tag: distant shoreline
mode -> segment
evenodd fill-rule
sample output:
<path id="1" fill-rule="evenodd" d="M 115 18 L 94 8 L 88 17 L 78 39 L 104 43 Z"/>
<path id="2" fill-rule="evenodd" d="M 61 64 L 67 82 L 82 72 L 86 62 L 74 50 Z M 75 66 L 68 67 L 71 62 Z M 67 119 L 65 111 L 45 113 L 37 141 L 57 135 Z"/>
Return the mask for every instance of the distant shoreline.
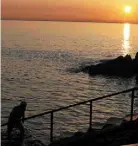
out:
<path id="1" fill-rule="evenodd" d="M 129 23 L 130 24 L 138 24 L 138 23 L 134 22 L 112 22 L 108 21 L 110 22 L 106 21 L 108 22 L 104 21 L 73 21 L 59 20 L 34 20 L 20 19 L 1 19 L 1 21 L 44 21 L 57 22 L 77 22 L 90 23 L 108 23 L 121 24 Z"/>

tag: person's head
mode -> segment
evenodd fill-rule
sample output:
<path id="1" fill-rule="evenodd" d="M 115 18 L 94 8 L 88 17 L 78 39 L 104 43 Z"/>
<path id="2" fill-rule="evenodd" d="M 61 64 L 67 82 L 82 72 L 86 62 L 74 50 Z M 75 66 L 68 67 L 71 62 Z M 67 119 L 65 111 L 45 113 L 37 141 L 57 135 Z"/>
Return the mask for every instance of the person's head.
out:
<path id="1" fill-rule="evenodd" d="M 20 106 L 22 108 L 25 110 L 27 105 L 28 104 L 24 101 L 21 101 Z"/>

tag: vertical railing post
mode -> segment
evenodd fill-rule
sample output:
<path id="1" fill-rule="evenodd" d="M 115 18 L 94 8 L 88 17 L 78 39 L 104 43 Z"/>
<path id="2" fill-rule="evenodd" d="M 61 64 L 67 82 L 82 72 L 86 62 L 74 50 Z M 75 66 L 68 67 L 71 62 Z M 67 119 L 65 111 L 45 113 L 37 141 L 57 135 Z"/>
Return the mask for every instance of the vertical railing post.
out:
<path id="1" fill-rule="evenodd" d="M 90 112 L 89 125 L 89 130 L 93 129 L 92 128 L 92 101 L 90 101 Z"/>
<path id="2" fill-rule="evenodd" d="M 54 141 L 53 140 L 53 110 L 51 113 L 51 119 L 50 132 L 50 142 Z"/>
<path id="3" fill-rule="evenodd" d="M 134 88 L 132 91 L 131 104 L 131 116 L 130 121 L 134 120 L 133 119 L 133 113 L 134 101 Z"/>

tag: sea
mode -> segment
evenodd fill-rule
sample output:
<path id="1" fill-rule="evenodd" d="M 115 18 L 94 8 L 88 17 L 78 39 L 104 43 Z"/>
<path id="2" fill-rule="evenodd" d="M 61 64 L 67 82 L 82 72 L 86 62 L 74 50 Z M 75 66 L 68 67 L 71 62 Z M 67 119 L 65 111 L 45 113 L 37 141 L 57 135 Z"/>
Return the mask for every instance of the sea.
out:
<path id="1" fill-rule="evenodd" d="M 72 71 L 86 65 L 101 63 L 106 60 L 113 59 L 121 55 L 124 56 L 129 53 L 133 59 L 138 51 L 138 25 L 125 23 L 125 24 L 105 23 L 77 22 L 40 21 L 20 21 L 2 20 L 1 23 L 1 124 L 7 122 L 8 117 L 13 107 L 20 104 L 20 101 L 24 100 L 27 102 L 26 117 L 28 117 L 51 110 L 55 109 L 87 100 L 128 89 L 136 86 L 135 77 L 127 78 L 116 77 L 97 75 L 99 76 L 90 76 L 87 74 L 82 72 L 76 73 Z M 53 133 L 54 139 L 58 139 L 62 137 L 70 136 L 79 131 L 86 132 L 89 126 L 89 115 L 90 107 L 88 103 L 60 111 L 54 113 L 54 117 Z M 128 93 L 101 100 L 93 102 L 93 110 L 92 119 L 93 127 L 97 128 L 101 128 L 109 117 L 119 117 L 123 118 L 125 115 L 130 114 L 130 109 L 131 93 Z M 40 140 L 45 143 L 49 144 L 50 132 L 50 114 L 25 121 L 24 125 L 32 134 L 35 138 Z M 135 105 L 134 112 L 138 112 L 138 101 L 135 99 Z"/>

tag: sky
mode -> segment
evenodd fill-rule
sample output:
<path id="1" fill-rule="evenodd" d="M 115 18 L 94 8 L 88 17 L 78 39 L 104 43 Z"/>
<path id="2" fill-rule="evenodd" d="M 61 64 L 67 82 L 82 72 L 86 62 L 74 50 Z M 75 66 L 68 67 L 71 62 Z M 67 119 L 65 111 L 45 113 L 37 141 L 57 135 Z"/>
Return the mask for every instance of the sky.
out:
<path id="1" fill-rule="evenodd" d="M 2 19 L 6 19 L 27 20 L 54 20 L 73 21 L 85 21 L 116 22 L 127 22 L 138 23 L 138 0 L 3 0 L 1 1 Z M 129 5 L 132 7 L 132 11 L 128 14 L 125 14 L 124 9 L 125 5 Z"/>

